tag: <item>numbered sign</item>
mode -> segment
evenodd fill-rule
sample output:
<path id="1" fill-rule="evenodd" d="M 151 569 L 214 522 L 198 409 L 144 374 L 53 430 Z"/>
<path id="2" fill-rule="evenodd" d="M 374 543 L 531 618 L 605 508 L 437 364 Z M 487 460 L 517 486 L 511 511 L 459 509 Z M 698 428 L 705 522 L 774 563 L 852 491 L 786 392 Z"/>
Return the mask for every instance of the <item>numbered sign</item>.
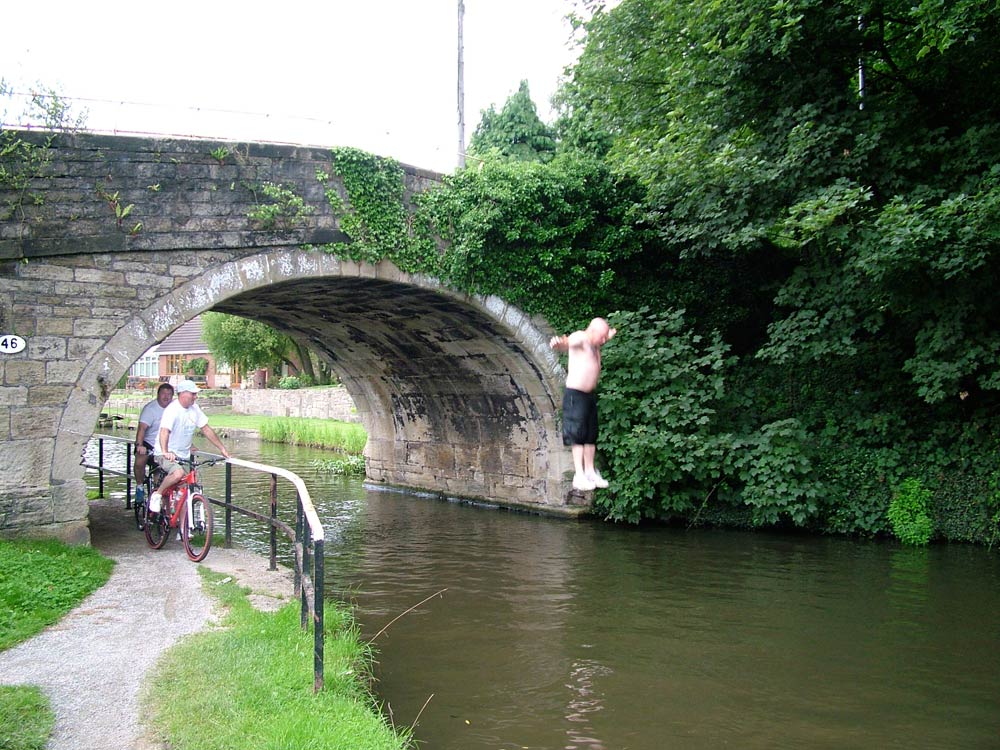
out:
<path id="1" fill-rule="evenodd" d="M 13 354 L 23 351 L 26 347 L 26 343 L 25 339 L 16 335 L 4 334 L 0 336 L 0 354 Z"/>

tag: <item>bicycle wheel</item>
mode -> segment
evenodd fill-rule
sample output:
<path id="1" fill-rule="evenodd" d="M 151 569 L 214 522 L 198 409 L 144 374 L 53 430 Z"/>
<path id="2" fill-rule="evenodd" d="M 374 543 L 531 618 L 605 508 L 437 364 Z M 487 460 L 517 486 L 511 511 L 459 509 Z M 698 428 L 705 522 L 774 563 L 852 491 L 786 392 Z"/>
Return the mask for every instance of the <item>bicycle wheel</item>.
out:
<path id="1" fill-rule="evenodd" d="M 144 527 L 144 534 L 150 547 L 154 549 L 160 549 L 165 545 L 169 538 L 170 531 L 168 514 L 163 513 L 148 513 Z"/>
<path id="2" fill-rule="evenodd" d="M 147 465 L 147 468 L 142 485 L 143 493 L 143 498 L 141 502 L 132 501 L 138 531 L 144 531 L 146 523 L 148 502 L 148 498 L 157 485 L 152 483 L 152 474 Z"/>
<path id="3" fill-rule="evenodd" d="M 191 494 L 188 499 L 190 506 L 182 514 L 182 542 L 188 557 L 193 561 L 198 562 L 204 559 L 211 547 L 214 518 L 210 502 L 202 494 Z M 189 524 L 189 513 L 191 520 Z"/>

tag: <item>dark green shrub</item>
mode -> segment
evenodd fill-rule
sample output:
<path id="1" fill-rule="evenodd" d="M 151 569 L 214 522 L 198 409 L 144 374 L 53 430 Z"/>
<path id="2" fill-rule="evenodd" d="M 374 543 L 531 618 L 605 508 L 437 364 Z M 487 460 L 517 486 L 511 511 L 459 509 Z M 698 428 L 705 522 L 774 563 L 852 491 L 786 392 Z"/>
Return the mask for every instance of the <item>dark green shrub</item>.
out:
<path id="1" fill-rule="evenodd" d="M 622 333 L 605 347 L 603 380 L 599 400 L 601 419 L 601 450 L 613 482 L 607 493 L 600 493 L 598 501 L 611 518 L 636 522 L 642 518 L 688 512 L 700 505 L 720 472 L 730 436 L 713 434 L 715 405 L 724 393 L 725 345 L 716 337 L 707 341 L 686 329 L 682 310 L 653 313 L 644 309 L 634 313 L 618 313 L 610 320 Z"/>

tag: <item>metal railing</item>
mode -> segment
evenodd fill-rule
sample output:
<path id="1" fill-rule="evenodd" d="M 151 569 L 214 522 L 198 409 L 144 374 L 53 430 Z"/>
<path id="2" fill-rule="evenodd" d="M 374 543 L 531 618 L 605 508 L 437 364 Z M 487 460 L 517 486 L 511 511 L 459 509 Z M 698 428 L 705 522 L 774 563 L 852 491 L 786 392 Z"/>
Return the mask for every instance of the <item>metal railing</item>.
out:
<path id="1" fill-rule="evenodd" d="M 300 600 L 300 624 L 305 630 L 312 621 L 314 636 L 314 692 L 320 691 L 324 684 L 324 627 L 323 612 L 324 576 L 324 531 L 306 486 L 298 475 L 285 469 L 235 458 L 228 458 L 225 465 L 225 501 L 206 496 L 210 502 L 225 509 L 225 547 L 232 547 L 232 515 L 234 511 L 269 525 L 269 566 L 272 571 L 277 569 L 278 530 L 291 541 L 294 558 L 294 593 Z M 270 513 L 266 515 L 233 503 L 232 484 L 232 466 L 241 467 L 270 475 Z M 92 437 L 98 441 L 98 465 L 83 463 L 84 467 L 98 471 L 98 495 L 104 498 L 105 474 L 126 477 L 126 509 L 131 508 L 132 488 L 132 450 L 126 448 L 126 467 L 124 472 L 104 465 L 104 441 L 134 443 L 133 438 L 96 434 Z M 278 476 L 292 483 L 296 491 L 296 512 L 294 528 L 278 518 Z M 198 450 L 199 454 L 221 458 L 218 454 Z"/>

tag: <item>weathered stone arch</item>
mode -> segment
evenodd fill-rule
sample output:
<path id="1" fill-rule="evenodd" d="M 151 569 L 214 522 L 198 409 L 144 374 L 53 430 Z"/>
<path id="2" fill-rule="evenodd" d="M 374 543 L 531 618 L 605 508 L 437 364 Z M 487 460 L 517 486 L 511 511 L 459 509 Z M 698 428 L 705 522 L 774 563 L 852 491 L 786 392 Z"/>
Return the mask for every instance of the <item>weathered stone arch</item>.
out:
<path id="1" fill-rule="evenodd" d="M 323 354 L 349 390 L 370 437 L 366 453 L 369 478 L 387 483 L 551 512 L 567 511 L 564 473 L 571 463 L 558 435 L 557 416 L 563 378 L 560 363 L 548 346 L 548 326 L 495 297 L 477 297 L 451 291 L 432 278 L 404 273 L 386 260 L 376 265 L 344 261 L 326 253 L 282 248 L 236 259 L 211 267 L 133 315 L 86 364 L 65 406 L 56 437 L 52 481 L 66 487 L 82 481 L 79 459 L 108 392 L 142 353 L 196 314 L 213 309 L 267 321 Z"/>
<path id="2" fill-rule="evenodd" d="M 0 215 L 0 331 L 25 337 L 27 350 L 0 359 L 0 536 L 49 535 L 83 543 L 89 537 L 81 455 L 108 392 L 145 349 L 203 310 L 216 309 L 263 319 L 322 352 L 350 390 L 369 432 L 368 467 L 372 479 L 551 512 L 578 512 L 566 505 L 571 460 L 556 431 L 557 401 L 562 379 L 558 360 L 547 347 L 547 326 L 495 298 L 468 296 L 445 288 L 434 279 L 402 273 L 390 263 L 356 264 L 301 247 L 351 242 L 340 221 L 348 189 L 335 174 L 333 153 L 326 149 L 265 144 L 61 134 L 51 141 L 43 134 L 24 133 L 22 138 L 45 151 L 44 168 L 30 175 L 30 193 L 0 188 L 0 196 L 11 209 Z M 281 184 L 310 209 L 269 224 L 259 219 L 262 185 Z M 387 186 L 386 198 L 412 211 L 414 197 L 440 183 L 441 176 L 404 164 L 399 171 L 401 193 Z"/>

